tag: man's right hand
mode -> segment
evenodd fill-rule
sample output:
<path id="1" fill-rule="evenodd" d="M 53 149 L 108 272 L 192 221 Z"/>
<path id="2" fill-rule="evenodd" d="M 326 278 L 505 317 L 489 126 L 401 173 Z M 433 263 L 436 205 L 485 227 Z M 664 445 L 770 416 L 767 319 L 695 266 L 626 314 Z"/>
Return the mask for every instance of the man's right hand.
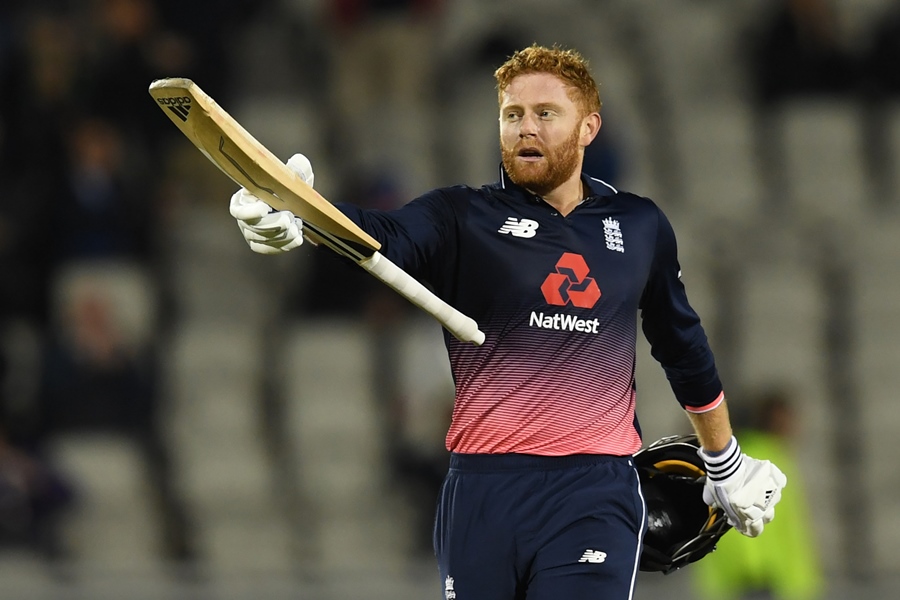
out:
<path id="1" fill-rule="evenodd" d="M 275 211 L 267 204 L 243 187 L 231 197 L 229 210 L 231 215 L 235 218 L 243 236 L 252 250 L 257 253 L 270 255 L 284 253 L 303 244 L 302 221 L 288 211 Z M 313 184 L 314 176 L 308 159 L 301 154 L 294 154 L 286 165 L 296 173 L 309 185 Z"/>

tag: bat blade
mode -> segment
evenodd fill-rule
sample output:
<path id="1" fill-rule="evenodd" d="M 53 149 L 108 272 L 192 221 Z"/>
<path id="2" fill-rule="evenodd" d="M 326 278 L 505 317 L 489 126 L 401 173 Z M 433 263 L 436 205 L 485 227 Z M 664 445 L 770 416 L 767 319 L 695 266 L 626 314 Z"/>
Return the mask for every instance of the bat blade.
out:
<path id="1" fill-rule="evenodd" d="M 153 81 L 148 91 L 163 111 L 187 138 L 214 164 L 236 183 L 252 192 L 278 210 L 288 210 L 299 217 L 317 233 L 323 231 L 351 246 L 363 258 L 380 249 L 380 243 L 360 228 L 291 170 L 248 132 L 215 101 L 189 78 L 170 78 Z"/>
<path id="2" fill-rule="evenodd" d="M 434 317 L 457 339 L 480 346 L 486 338 L 474 320 L 447 304 L 414 278 L 378 252 L 380 244 L 310 186 L 260 143 L 220 106 L 191 80 L 184 78 L 168 78 L 154 81 L 148 90 L 157 104 L 186 137 L 214 164 L 229 177 L 277 210 L 287 210 L 304 220 L 304 235 L 353 260 L 364 269 Z"/>

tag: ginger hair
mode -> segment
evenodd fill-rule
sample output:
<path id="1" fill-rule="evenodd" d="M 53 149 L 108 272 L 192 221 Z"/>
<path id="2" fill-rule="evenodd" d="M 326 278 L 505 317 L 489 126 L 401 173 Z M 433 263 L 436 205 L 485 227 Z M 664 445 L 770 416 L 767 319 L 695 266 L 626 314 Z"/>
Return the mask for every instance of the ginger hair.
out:
<path id="1" fill-rule="evenodd" d="M 555 46 L 549 48 L 535 44 L 516 52 L 502 65 L 494 73 L 497 84 L 498 97 L 502 102 L 502 95 L 514 78 L 520 75 L 534 73 L 546 73 L 554 75 L 566 83 L 570 88 L 569 97 L 580 106 L 585 115 L 595 112 L 599 112 L 602 105 L 598 87 L 589 70 L 587 60 L 576 51 Z"/>

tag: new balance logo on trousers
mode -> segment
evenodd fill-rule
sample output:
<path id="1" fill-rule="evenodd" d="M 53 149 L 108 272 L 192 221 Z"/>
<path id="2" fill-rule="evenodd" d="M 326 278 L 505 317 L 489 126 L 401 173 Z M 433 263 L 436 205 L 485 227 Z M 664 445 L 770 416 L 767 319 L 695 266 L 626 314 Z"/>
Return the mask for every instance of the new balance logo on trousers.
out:
<path id="1" fill-rule="evenodd" d="M 607 556 L 605 552 L 587 549 L 579 560 L 578 563 L 604 563 Z"/>

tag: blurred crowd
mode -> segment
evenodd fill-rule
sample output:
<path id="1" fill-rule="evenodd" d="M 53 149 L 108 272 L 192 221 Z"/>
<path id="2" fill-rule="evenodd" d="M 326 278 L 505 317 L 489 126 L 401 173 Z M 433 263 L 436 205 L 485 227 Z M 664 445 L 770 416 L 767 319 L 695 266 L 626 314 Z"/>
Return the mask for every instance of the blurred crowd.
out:
<path id="1" fill-rule="evenodd" d="M 900 96 L 900 76 L 895 64 L 900 56 L 900 6 L 886 3 L 887 8 L 866 33 L 860 42 L 851 45 L 842 34 L 835 5 L 827 0 L 786 0 L 780 3 L 754 33 L 748 54 L 748 62 L 757 102 L 764 107 L 790 97 L 816 95 L 857 95 L 861 98 L 875 102 Z"/>
<path id="2" fill-rule="evenodd" d="M 0 331 L 5 342 L 0 357 L 3 382 L 0 403 L 0 544 L 30 545 L 52 557 L 66 557 L 56 526 L 68 506 L 77 501 L 78 484 L 54 468 L 45 451 L 55 436 L 73 432 L 115 431 L 130 436 L 142 449 L 158 502 L 167 558 L 186 559 L 192 556 L 188 521 L 169 479 L 167 450 L 158 417 L 165 401 L 160 382 L 159 338 L 177 321 L 177 305 L 165 269 L 165 238 L 172 214 L 172 194 L 166 188 L 167 151 L 178 134 L 168 126 L 146 93 L 152 79 L 177 75 L 190 77 L 226 106 L 235 85 L 233 67 L 243 31 L 258 18 L 282 18 L 279 3 L 271 0 L 210 0 L 188 3 L 159 0 L 25 0 L 4 2 L 0 11 Z M 366 130 L 373 111 L 427 112 L 435 87 L 427 55 L 414 49 L 428 43 L 428 25 L 439 3 L 336 1 L 322 7 L 320 17 L 329 30 L 332 92 L 322 92 L 322 99 L 335 109 L 324 117 L 335 129 L 333 152 L 349 156 L 363 149 L 372 155 L 374 141 L 355 143 L 354 131 Z M 333 292 L 295 298 L 291 310 L 301 313 L 368 314 L 376 324 L 387 325 L 391 314 L 407 309 L 371 286 L 368 279 L 327 257 L 313 268 L 314 286 Z M 372 206 L 393 206 L 400 202 L 395 184 L 381 176 L 366 182 L 351 176 L 341 195 L 365 199 Z M 149 328 L 129 327 L 126 304 L 140 297 L 116 290 L 128 278 L 148 285 L 157 311 Z M 15 343 L 34 340 L 32 357 Z M 401 413 L 388 396 L 385 410 Z M 401 469 L 419 472 L 414 460 Z M 321 81 L 309 79 L 307 85 L 320 88 Z M 390 390 L 389 382 L 381 382 L 378 390 Z"/>
<path id="3" fill-rule="evenodd" d="M 112 429 L 130 434 L 143 448 L 157 490 L 169 557 L 191 557 L 188 519 L 168 481 L 166 445 L 162 442 L 157 418 L 162 402 L 156 336 L 178 319 L 163 263 L 165 232 L 173 213 L 166 184 L 167 152 L 178 135 L 148 98 L 147 87 L 155 77 L 190 76 L 225 106 L 242 86 L 235 67 L 242 49 L 236 42 L 249 24 L 266 19 L 293 18 L 298 31 L 317 32 L 301 43 L 321 64 L 304 66 L 326 131 L 326 151 L 340 187 L 335 198 L 389 208 L 407 200 L 409 188 L 446 181 L 435 160 L 434 141 L 442 137 L 440 108 L 454 97 L 452 87 L 462 68 L 489 70 L 519 45 L 532 42 L 527 36 L 490 30 L 465 56 L 438 60 L 433 41 L 454 0 L 321 0 L 308 9 L 287 11 L 279 0 L 5 0 L 0 6 L 0 335 L 5 341 L 0 349 L 0 543 L 35 545 L 52 557 L 65 552 L 53 526 L 77 496 L 77 485 L 45 458 L 44 445 L 60 432 Z M 874 23 L 864 45 L 847 46 L 839 35 L 828 0 L 783 0 L 748 34 L 747 66 L 755 100 L 761 109 L 795 95 L 842 94 L 873 100 L 900 97 L 900 6 L 895 5 Z M 397 368 L 391 328 L 412 309 L 365 276 L 321 252 L 308 274 L 317 293 L 292 297 L 286 308 L 293 315 L 343 314 L 363 318 L 376 335 L 382 381 L 374 382 L 386 411 L 393 468 L 422 504 L 424 518 L 430 518 L 431 496 L 443 473 L 443 460 L 411 453 L 402 441 L 403 399 L 390 375 Z M 150 280 L 159 307 L 158 328 L 149 335 L 135 335 L 123 325 L 116 297 L 93 267 L 112 265 Z M 593 174 L 614 182 L 628 158 L 607 145 L 602 134 L 588 161 Z M 35 359 L 28 373 L 11 342 L 24 327 L 36 341 Z M 416 165 L 405 176 L 390 167 L 397 163 Z M 397 119 L 413 120 L 417 127 L 392 128 Z M 584 3 L 599 11 L 605 3 Z"/>
<path id="4" fill-rule="evenodd" d="M 54 527 L 60 513 L 77 498 L 77 484 L 58 472 L 46 457 L 46 446 L 57 435 L 70 432 L 116 431 L 132 437 L 144 453 L 158 499 L 169 555 L 181 558 L 190 554 L 182 515 L 168 483 L 166 449 L 159 432 L 159 357 L 152 335 L 137 335 L 123 325 L 122 313 L 128 310 L 116 294 L 109 273 L 130 273 L 150 282 L 161 307 L 170 305 L 160 263 L 159 232 L 165 225 L 166 197 L 161 191 L 166 145 L 171 136 L 145 91 L 152 79 L 188 72 L 217 90 L 230 77 L 225 52 L 228 33 L 266 4 L 236 0 L 206 4 L 217 13 L 215 23 L 199 10 L 182 10 L 180 3 L 154 0 L 106 0 L 94 2 L 42 1 L 4 2 L 0 12 L 0 221 L 0 326 L 4 335 L 2 400 L 0 407 L 0 541 L 32 544 L 50 556 L 61 556 L 65 550 Z M 16 331 L 26 331 L 36 342 L 36 353 L 23 362 L 16 352 Z M 171 323 L 171 315 L 161 314 L 159 324 Z"/>

